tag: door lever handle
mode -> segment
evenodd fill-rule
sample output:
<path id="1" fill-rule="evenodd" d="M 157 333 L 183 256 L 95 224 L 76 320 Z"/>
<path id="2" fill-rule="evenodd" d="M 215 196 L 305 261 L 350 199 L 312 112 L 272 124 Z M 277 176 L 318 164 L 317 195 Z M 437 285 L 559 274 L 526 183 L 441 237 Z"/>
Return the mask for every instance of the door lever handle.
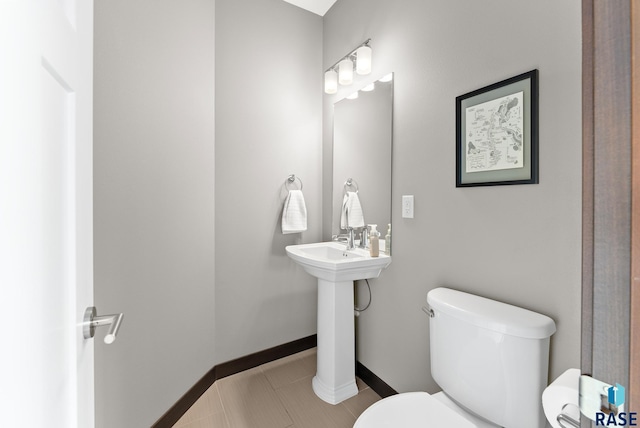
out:
<path id="1" fill-rule="evenodd" d="M 101 316 L 97 316 L 97 312 L 95 307 L 88 307 L 85 313 L 83 325 L 83 330 L 84 338 L 87 339 L 93 338 L 95 334 L 95 328 L 102 326 L 111 325 L 109 330 L 104 339 L 104 344 L 110 344 L 114 342 L 120 327 L 123 317 L 123 313 Z"/>

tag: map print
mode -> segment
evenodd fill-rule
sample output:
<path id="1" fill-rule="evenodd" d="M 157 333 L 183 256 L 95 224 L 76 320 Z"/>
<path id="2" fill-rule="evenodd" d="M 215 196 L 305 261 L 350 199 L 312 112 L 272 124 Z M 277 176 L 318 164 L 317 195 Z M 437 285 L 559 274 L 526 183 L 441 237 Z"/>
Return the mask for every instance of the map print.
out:
<path id="1" fill-rule="evenodd" d="M 523 100 L 523 91 L 466 108 L 466 173 L 523 168 L 523 116 L 522 112 Z"/>

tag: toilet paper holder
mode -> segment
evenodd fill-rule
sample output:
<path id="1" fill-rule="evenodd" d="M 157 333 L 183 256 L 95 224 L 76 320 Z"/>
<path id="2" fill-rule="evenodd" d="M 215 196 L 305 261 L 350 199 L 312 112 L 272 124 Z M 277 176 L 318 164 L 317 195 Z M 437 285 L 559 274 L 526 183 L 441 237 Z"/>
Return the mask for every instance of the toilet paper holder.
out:
<path id="1" fill-rule="evenodd" d="M 596 421 L 596 414 L 617 415 L 624 411 L 624 388 L 618 384 L 614 386 L 596 379 L 588 375 L 581 375 L 579 383 L 579 405 L 581 413 L 593 421 Z"/>
<path id="2" fill-rule="evenodd" d="M 562 410 L 562 411 L 557 417 L 557 421 L 561 427 L 566 428 L 580 428 L 580 421 L 576 420 L 572 417 L 564 413 L 566 407 L 570 405 L 571 404 L 567 404 Z"/>

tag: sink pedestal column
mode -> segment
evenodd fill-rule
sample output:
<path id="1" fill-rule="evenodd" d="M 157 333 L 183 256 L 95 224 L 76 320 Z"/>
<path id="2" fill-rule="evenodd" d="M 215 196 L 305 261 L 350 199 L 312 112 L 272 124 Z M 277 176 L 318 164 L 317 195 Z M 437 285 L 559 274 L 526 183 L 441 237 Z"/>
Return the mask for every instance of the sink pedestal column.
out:
<path id="1" fill-rule="evenodd" d="M 354 296 L 353 281 L 342 281 L 334 282 L 318 278 L 318 285 L 317 360 L 317 372 L 312 381 L 313 390 L 319 398 L 331 404 L 337 404 L 349 398 L 358 394 L 355 378 L 355 347 Z"/>
<path id="2" fill-rule="evenodd" d="M 336 242 L 322 242 L 306 244 L 286 246 L 286 254 L 304 268 L 306 272 L 318 279 L 317 372 L 312 382 L 313 390 L 318 397 L 331 404 L 337 404 L 358 394 L 355 378 L 354 288 L 353 281 L 368 278 L 377 278 L 380 274 L 391 262 L 391 257 L 380 253 L 379 257 L 371 257 L 368 251 L 358 248 L 346 250 L 344 244 Z"/>

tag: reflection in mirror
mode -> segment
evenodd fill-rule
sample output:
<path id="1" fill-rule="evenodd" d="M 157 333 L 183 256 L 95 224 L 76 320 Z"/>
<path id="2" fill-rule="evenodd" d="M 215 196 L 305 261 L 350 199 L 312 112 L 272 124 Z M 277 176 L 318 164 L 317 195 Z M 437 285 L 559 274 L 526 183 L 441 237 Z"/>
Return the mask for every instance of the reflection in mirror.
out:
<path id="1" fill-rule="evenodd" d="M 350 179 L 357 184 L 358 196 L 362 209 L 365 224 L 377 224 L 382 243 L 387 230 L 387 225 L 391 223 L 391 174 L 393 95 L 393 75 L 389 75 L 390 81 L 377 81 L 357 92 L 357 98 L 339 100 L 334 106 L 333 151 L 333 186 L 332 235 L 346 234 L 347 230 L 340 228 L 343 202 L 346 191 L 355 191 L 354 185 L 345 187 L 346 182 Z M 355 239 L 359 239 L 360 228 Z"/>

